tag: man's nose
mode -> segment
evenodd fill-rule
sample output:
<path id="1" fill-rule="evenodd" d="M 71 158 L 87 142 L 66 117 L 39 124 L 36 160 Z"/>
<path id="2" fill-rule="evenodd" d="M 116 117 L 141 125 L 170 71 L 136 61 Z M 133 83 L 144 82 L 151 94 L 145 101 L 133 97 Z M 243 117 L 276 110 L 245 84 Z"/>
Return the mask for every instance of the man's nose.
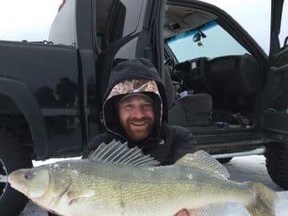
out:
<path id="1" fill-rule="evenodd" d="M 136 106 L 132 111 L 131 115 L 135 118 L 139 118 L 139 119 L 145 116 L 145 112 L 143 111 L 142 107 L 138 106 L 140 107 Z"/>

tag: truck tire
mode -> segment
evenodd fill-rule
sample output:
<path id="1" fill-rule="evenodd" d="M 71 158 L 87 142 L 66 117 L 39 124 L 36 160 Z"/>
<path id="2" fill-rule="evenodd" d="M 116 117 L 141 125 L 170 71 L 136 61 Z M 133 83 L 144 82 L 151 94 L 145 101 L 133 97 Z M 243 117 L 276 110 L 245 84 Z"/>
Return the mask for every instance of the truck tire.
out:
<path id="1" fill-rule="evenodd" d="M 276 143 L 272 143 L 274 144 L 269 145 L 265 153 L 267 170 L 272 180 L 281 187 L 286 190 L 288 189 L 288 168 L 287 170 L 288 164 L 288 156 L 287 158 L 288 152 L 288 144 Z"/>
<path id="2" fill-rule="evenodd" d="M 20 168 L 27 168 L 32 167 L 32 163 L 19 144 L 11 137 L 9 135 L 5 130 L 0 130 L 0 174 L 6 176 L 13 171 Z M 7 183 L 0 182 L 0 215 L 18 216 L 24 208 L 28 200 L 25 196 L 10 187 L 11 186 Z"/>

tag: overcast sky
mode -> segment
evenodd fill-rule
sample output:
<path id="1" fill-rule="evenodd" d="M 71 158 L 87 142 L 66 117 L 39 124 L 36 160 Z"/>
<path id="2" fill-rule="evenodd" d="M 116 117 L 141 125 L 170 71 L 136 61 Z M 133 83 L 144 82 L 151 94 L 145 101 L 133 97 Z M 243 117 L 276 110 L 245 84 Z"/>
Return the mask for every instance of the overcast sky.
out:
<path id="1" fill-rule="evenodd" d="M 62 1 L 63 0 L 0 0 L 0 40 L 19 40 L 38 41 L 47 39 L 49 30 L 54 18 L 57 13 L 58 8 Z M 206 0 L 204 1 L 214 3 L 226 11 L 235 18 L 242 25 L 246 28 L 246 29 L 266 51 L 268 50 L 270 25 L 270 0 Z M 245 7 L 245 11 L 239 9 Z"/>
<path id="2" fill-rule="evenodd" d="M 21 40 L 25 39 L 31 41 L 35 41 L 47 39 L 49 30 L 54 18 L 57 13 L 59 4 L 60 5 L 63 0 L 0 0 L 0 40 Z"/>
<path id="3" fill-rule="evenodd" d="M 204 0 L 207 2 L 213 3 L 227 12 L 246 29 L 253 38 L 255 38 L 258 43 L 266 50 L 268 50 L 270 27 L 270 9 L 271 11 L 270 2 L 272 0 Z M 245 11 L 241 10 L 241 9 L 245 8 Z"/>

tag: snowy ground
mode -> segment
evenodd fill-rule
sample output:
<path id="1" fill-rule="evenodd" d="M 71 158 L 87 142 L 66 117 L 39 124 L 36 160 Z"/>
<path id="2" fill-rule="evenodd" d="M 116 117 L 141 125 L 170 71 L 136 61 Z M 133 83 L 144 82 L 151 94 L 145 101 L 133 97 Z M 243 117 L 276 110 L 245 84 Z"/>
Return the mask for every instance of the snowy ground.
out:
<path id="1" fill-rule="evenodd" d="M 233 158 L 230 162 L 225 165 L 229 171 L 231 176 L 230 179 L 234 180 L 238 182 L 248 181 L 252 181 L 261 182 L 277 192 L 278 196 L 279 196 L 279 200 L 276 206 L 276 216 L 288 216 L 288 191 L 284 191 L 274 183 L 272 181 L 267 173 L 265 166 L 265 158 L 262 156 L 249 156 L 245 157 L 239 157 Z M 221 216 L 248 216 L 249 214 L 243 206 L 236 204 L 227 204 L 229 205 L 222 206 L 217 209 Z M 47 216 L 47 213 L 36 206 L 29 202 L 28 204 L 20 216 Z"/>

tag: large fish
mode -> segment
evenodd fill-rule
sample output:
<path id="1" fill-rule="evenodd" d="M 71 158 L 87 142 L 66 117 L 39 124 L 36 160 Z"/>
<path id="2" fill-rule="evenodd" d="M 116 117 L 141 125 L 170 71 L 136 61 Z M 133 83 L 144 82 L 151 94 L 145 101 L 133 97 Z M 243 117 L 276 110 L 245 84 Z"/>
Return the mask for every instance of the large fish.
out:
<path id="1" fill-rule="evenodd" d="M 144 156 L 139 149 L 128 149 L 126 145 L 117 142 L 113 142 L 107 145 L 103 144 L 87 159 L 72 160 L 59 162 L 30 169 L 23 169 L 12 172 L 7 179 L 12 187 L 26 195 L 34 202 L 46 209 L 57 214 L 67 216 L 93 216 L 97 215 L 114 216 L 172 216 L 182 209 L 188 209 L 195 215 L 214 215 L 212 209 L 216 204 L 235 202 L 243 204 L 253 216 L 274 216 L 274 204 L 276 200 L 276 193 L 260 183 L 238 183 L 227 179 L 229 175 L 226 169 L 216 160 L 203 151 L 199 151 L 193 154 L 188 154 L 171 166 L 154 166 L 158 163 L 149 156 Z"/>

